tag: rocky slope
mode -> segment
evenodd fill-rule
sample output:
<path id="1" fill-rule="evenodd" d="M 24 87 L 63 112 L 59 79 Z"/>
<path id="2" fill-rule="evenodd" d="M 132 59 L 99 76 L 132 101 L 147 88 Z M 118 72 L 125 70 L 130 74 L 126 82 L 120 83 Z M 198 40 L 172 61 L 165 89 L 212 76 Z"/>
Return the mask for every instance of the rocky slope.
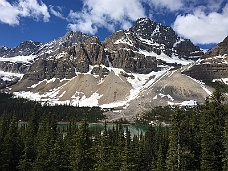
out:
<path id="1" fill-rule="evenodd" d="M 226 37 L 223 41 L 213 48 L 211 49 L 207 52 L 205 54 L 201 59 L 197 61 L 195 65 L 194 65 L 190 68 L 184 72 L 186 74 L 190 76 L 199 80 L 210 80 L 217 79 L 228 78 L 228 37 Z"/>

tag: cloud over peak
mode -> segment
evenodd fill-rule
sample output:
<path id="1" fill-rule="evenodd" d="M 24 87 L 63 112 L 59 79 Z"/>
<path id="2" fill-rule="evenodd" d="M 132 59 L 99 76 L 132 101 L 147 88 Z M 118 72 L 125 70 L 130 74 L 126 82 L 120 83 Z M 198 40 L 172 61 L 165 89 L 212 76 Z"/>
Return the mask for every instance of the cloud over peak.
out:
<path id="1" fill-rule="evenodd" d="M 173 25 L 174 30 L 184 37 L 190 39 L 195 43 L 200 44 L 204 44 L 217 43 L 222 41 L 228 34 L 228 4 L 222 8 L 222 12 L 221 13 L 215 12 L 209 12 L 208 14 L 201 8 L 196 9 L 192 14 L 180 15 L 178 15 Z"/>
<path id="2" fill-rule="evenodd" d="M 139 18 L 145 16 L 145 10 L 143 7 L 142 3 L 138 0 L 114 0 L 116 1 L 108 0 L 84 0 L 84 5 L 82 11 L 78 12 L 71 11 L 69 14 L 68 18 L 71 22 L 68 26 L 70 29 L 83 31 L 87 33 L 94 34 L 98 31 L 98 27 L 102 27 L 107 29 L 110 31 L 115 31 L 115 28 L 118 27 L 122 29 L 127 29 L 131 26 L 131 22 L 134 21 Z"/>

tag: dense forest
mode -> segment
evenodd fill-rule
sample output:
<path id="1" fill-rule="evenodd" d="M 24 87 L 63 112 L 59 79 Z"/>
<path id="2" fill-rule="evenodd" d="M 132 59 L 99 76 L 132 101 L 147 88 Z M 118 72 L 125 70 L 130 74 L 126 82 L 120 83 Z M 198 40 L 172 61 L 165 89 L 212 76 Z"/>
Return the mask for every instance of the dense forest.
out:
<path id="1" fill-rule="evenodd" d="M 87 118 L 89 122 L 97 122 L 100 120 L 104 119 L 105 117 L 101 108 L 99 107 L 76 107 L 68 105 L 59 105 L 51 106 L 46 104 L 42 105 L 38 102 L 37 102 L 22 98 L 13 98 L 12 94 L 10 94 L 0 93 L 0 116 L 2 116 L 4 112 L 5 113 L 6 113 L 8 117 L 12 118 L 13 115 L 16 116 L 17 120 L 28 121 L 30 116 L 32 115 L 30 114 L 36 112 L 40 115 L 38 116 L 40 117 L 44 114 L 50 113 L 54 115 L 55 115 L 57 121 L 76 121 L 78 122 L 82 120 L 87 114 Z"/>
<path id="2" fill-rule="evenodd" d="M 92 171 L 96 170 L 101 171 L 228 171 L 228 109 L 224 102 L 224 98 L 223 93 L 217 89 L 212 96 L 207 99 L 203 105 L 192 107 L 182 107 L 156 108 L 145 114 L 142 120 L 146 122 L 150 119 L 164 119 L 169 112 L 168 120 L 169 126 L 164 126 L 160 125 L 154 126 L 150 126 L 145 134 L 131 136 L 130 131 L 121 124 L 117 122 L 112 129 L 107 129 L 105 122 L 105 129 L 101 132 L 91 132 L 88 128 L 89 116 L 93 115 L 93 111 L 97 118 L 104 117 L 98 108 L 93 109 L 85 108 L 79 108 L 67 109 L 64 111 L 65 107 L 61 110 L 62 106 L 58 107 L 54 110 L 47 106 L 42 106 L 35 102 L 30 102 L 30 108 L 19 106 L 16 101 L 10 105 L 1 99 L 0 140 L 0 171 L 7 171 Z M 64 130 L 57 129 L 57 121 L 60 120 L 70 121 L 68 129 Z M 18 127 L 18 119 L 27 119 L 27 124 Z M 23 99 L 15 99 L 21 101 Z M 12 101 L 8 98 L 11 104 Z M 80 125 L 77 124 L 80 120 Z"/>

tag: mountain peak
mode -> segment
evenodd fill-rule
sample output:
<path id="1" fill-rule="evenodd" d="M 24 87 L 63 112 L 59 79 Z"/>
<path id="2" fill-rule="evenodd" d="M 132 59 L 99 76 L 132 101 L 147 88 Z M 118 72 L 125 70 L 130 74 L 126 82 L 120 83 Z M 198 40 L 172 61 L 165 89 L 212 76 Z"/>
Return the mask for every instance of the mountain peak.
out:
<path id="1" fill-rule="evenodd" d="M 145 18 L 147 17 L 143 18 L 139 18 L 136 22 L 136 24 L 145 24 L 150 23 L 148 24 L 154 23 L 156 23 L 149 18 Z"/>
<path id="2" fill-rule="evenodd" d="M 220 56 L 227 55 L 228 55 L 228 35 L 225 39 L 216 46 L 208 51 L 207 51 L 203 57 L 204 58 L 214 57 L 217 56 L 222 55 Z"/>

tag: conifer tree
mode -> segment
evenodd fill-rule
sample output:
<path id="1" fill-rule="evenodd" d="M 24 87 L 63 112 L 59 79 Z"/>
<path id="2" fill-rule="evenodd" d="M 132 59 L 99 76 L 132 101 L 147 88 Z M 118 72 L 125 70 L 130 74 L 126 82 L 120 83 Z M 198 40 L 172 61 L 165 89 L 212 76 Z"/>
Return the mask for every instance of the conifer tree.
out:
<path id="1" fill-rule="evenodd" d="M 37 151 L 35 141 L 36 137 L 39 127 L 39 115 L 38 110 L 36 104 L 32 109 L 30 118 L 28 122 L 28 125 L 25 132 L 24 145 L 25 146 L 23 152 L 22 156 L 21 156 L 18 168 L 22 171 L 32 170 L 32 165 L 34 161 L 37 154 Z"/>
<path id="2" fill-rule="evenodd" d="M 15 115 L 11 121 L 8 132 L 7 133 L 4 138 L 3 148 L 2 155 L 3 159 L 4 157 L 4 162 L 2 166 L 1 170 L 12 171 L 16 171 L 19 161 L 19 159 L 22 153 L 22 142 L 20 137 L 19 136 L 18 128 L 16 120 L 16 119 Z"/>
<path id="3" fill-rule="evenodd" d="M 228 116 L 226 116 L 225 124 L 224 135 L 224 139 L 223 144 L 224 142 L 224 146 L 225 150 L 224 148 L 223 164 L 223 171 L 228 171 Z M 227 107 L 226 109 L 228 109 Z M 226 112 L 228 112 L 227 110 Z"/>
<path id="4" fill-rule="evenodd" d="M 203 107 L 201 123 L 201 134 L 202 138 L 201 142 L 202 152 L 201 171 L 209 171 L 222 170 L 222 164 L 224 148 L 223 139 L 224 141 L 224 120 L 226 113 L 224 109 L 224 105 L 222 103 L 224 99 L 223 95 L 219 89 L 216 89 L 211 98 L 209 98 L 206 102 L 204 107 Z"/>
<path id="5" fill-rule="evenodd" d="M 111 145 L 110 143 L 107 128 L 107 124 L 105 121 L 104 131 L 102 135 L 100 135 L 97 139 L 98 143 L 96 149 L 97 147 L 96 164 L 96 170 L 101 171 L 109 171 L 110 167 L 110 162 L 109 164 L 110 158 Z"/>
<path id="6" fill-rule="evenodd" d="M 55 160 L 53 160 L 53 156 L 52 157 L 51 153 L 54 154 L 54 153 L 56 149 L 54 149 L 55 147 L 57 135 L 57 124 L 53 114 L 49 113 L 48 114 L 44 113 L 43 116 L 42 122 L 40 123 L 40 127 L 37 134 L 36 141 L 36 146 L 37 154 L 35 159 L 33 163 L 33 168 L 36 170 L 52 170 L 57 167 L 55 165 L 54 167 Z"/>
<path id="7" fill-rule="evenodd" d="M 5 137 L 7 133 L 7 132 L 9 129 L 9 121 L 7 117 L 7 113 L 5 112 L 4 112 L 0 119 L 0 153 L 1 151 L 0 160 L 0 170 L 3 170 L 3 166 L 5 162 L 5 159 L 3 153 L 2 153 L 4 149 L 4 145 L 3 147 L 4 143 Z"/>
<path id="8" fill-rule="evenodd" d="M 155 158 L 155 132 L 154 127 L 151 125 L 150 125 L 147 132 L 146 131 L 145 138 L 145 146 L 146 144 L 145 148 L 147 149 L 145 149 L 147 153 L 146 155 L 148 163 L 147 164 L 148 169 L 151 170 L 152 170 L 153 164 L 154 166 Z"/>
<path id="9" fill-rule="evenodd" d="M 121 156 L 122 161 L 121 164 L 121 169 L 122 171 L 126 171 L 135 170 L 134 164 L 135 165 L 133 156 L 132 155 L 131 143 L 131 139 L 130 130 L 129 132 L 128 127 L 126 127 L 126 131 L 125 136 L 126 134 L 125 143 L 125 144 L 123 152 Z"/>
<path id="10" fill-rule="evenodd" d="M 153 164 L 157 166 L 156 167 L 154 170 L 159 171 L 164 171 L 165 169 L 166 164 L 165 164 L 167 149 L 168 151 L 168 139 L 167 128 L 160 125 L 155 129 L 155 134 L 154 147 L 155 151 L 156 163 Z"/>
<path id="11" fill-rule="evenodd" d="M 89 132 L 87 120 L 83 120 L 79 129 L 76 135 L 75 144 L 75 148 L 70 157 L 70 161 L 72 168 L 72 170 L 77 171 L 89 171 L 93 169 L 94 163 L 92 156 L 90 155 L 92 144 L 91 140 L 89 136 Z"/>
<path id="12" fill-rule="evenodd" d="M 170 132 L 169 141 L 169 146 L 166 163 L 168 171 L 180 171 L 181 169 L 181 163 L 180 155 L 181 157 L 180 150 L 180 127 L 181 113 L 182 111 L 177 107 L 176 107 L 174 112 L 172 113 L 171 118 Z"/>

